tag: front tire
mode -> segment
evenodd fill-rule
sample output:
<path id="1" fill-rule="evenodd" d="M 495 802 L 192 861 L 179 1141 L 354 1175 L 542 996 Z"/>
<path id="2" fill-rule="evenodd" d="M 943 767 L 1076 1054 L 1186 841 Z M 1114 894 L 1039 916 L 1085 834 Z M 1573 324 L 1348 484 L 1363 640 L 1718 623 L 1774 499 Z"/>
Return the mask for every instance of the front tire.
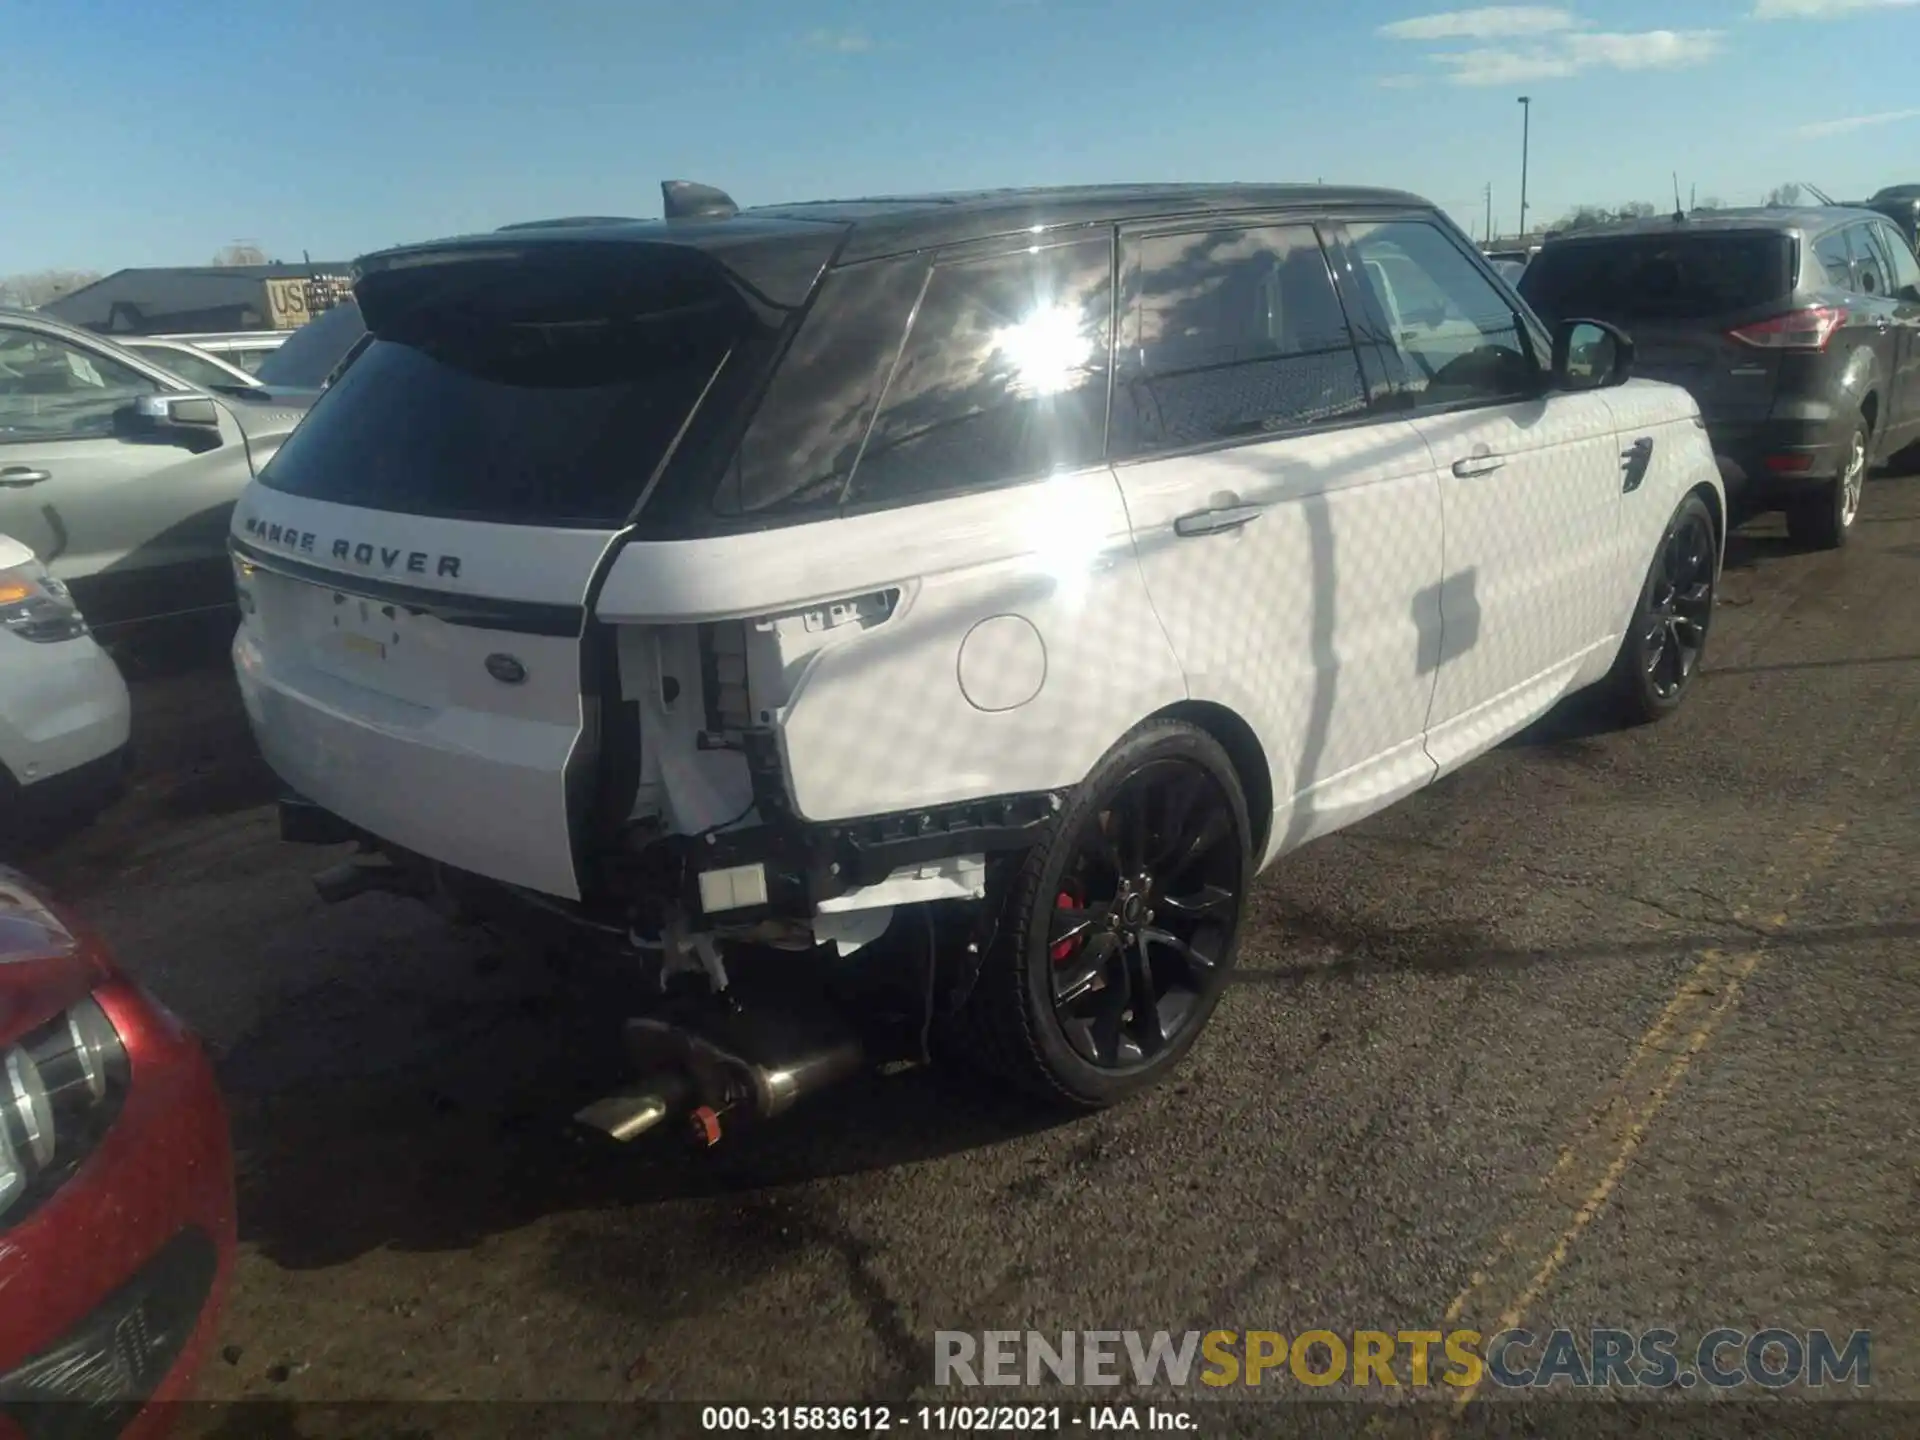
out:
<path id="1" fill-rule="evenodd" d="M 1185 721 L 1161 720 L 1143 723 L 1108 753 L 1064 808 L 1049 838 L 1028 853 L 1002 896 L 999 927 L 955 1029 L 970 1061 L 1027 1093 L 1076 1110 L 1101 1109 L 1149 1087 L 1180 1063 L 1217 1005 L 1234 961 L 1246 890 L 1252 878 L 1251 827 L 1241 784 L 1225 751 L 1210 735 Z"/>
<path id="2" fill-rule="evenodd" d="M 1699 495 L 1691 493 L 1679 506 L 1664 533 L 1645 580 L 1640 597 L 1608 682 L 1624 721 L 1630 725 L 1654 722 L 1678 709 L 1692 685 L 1703 659 L 1717 594 L 1718 553 L 1711 513 Z"/>
<path id="3" fill-rule="evenodd" d="M 1847 445 L 1841 474 L 1811 495 L 1796 498 L 1787 511 L 1788 536 L 1796 545 L 1815 550 L 1835 550 L 1847 545 L 1862 504 L 1868 471 L 1868 433 L 1864 425 L 1856 427 Z"/>

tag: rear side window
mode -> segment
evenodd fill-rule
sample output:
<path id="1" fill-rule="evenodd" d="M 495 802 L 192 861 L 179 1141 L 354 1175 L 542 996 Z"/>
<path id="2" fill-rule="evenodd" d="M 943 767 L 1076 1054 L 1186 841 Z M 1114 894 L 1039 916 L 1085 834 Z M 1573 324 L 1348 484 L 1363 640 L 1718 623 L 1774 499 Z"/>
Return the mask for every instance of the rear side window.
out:
<path id="1" fill-rule="evenodd" d="M 934 266 L 846 495 L 852 504 L 878 504 L 1007 484 L 1099 462 L 1104 451 L 1111 322 L 1112 240 L 1103 237 Z"/>
<path id="2" fill-rule="evenodd" d="M 261 478 L 286 493 L 379 510 L 510 523 L 610 527 L 623 523 L 723 363 L 749 363 L 769 345 L 773 330 L 714 264 L 693 251 L 631 249 L 598 259 L 583 249 L 560 253 L 562 264 L 495 271 L 477 264 L 397 278 L 407 291 L 383 302 L 389 319 L 277 452 Z"/>
<path id="3" fill-rule="evenodd" d="M 1627 236 L 1550 244 L 1535 258 L 1520 282 L 1521 295 L 1550 324 L 1575 317 L 1659 321 L 1708 320 L 1774 303 L 1793 290 L 1794 241 L 1779 233 L 1746 232 L 1709 234 Z"/>
<path id="4" fill-rule="evenodd" d="M 1295 430 L 1363 414 L 1369 406 L 1366 386 L 1321 245 L 1311 225 L 1292 225 L 1144 237 L 1133 248 L 1116 392 L 1114 449 L 1116 456 L 1137 457 L 1240 437 Z"/>
<path id="5" fill-rule="evenodd" d="M 1846 232 L 1837 231 L 1819 238 L 1813 245 L 1814 259 L 1820 273 L 1818 278 L 1828 287 L 1851 292 L 1855 287 L 1853 256 L 1850 252 Z"/>
<path id="6" fill-rule="evenodd" d="M 873 262 L 830 272 L 774 375 L 716 497 L 715 507 L 721 515 L 738 516 L 832 507 L 839 504 L 928 273 L 928 262 L 920 258 Z"/>

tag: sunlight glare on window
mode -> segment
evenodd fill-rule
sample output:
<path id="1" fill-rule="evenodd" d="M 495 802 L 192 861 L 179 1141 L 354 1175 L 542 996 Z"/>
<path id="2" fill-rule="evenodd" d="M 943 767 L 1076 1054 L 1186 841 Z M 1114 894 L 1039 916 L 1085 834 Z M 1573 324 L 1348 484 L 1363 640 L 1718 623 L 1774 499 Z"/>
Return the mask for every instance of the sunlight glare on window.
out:
<path id="1" fill-rule="evenodd" d="M 1044 307 L 1019 324 L 998 329 L 993 338 L 996 351 L 1012 365 L 1014 389 L 1023 397 L 1038 397 L 1058 394 L 1075 387 L 1094 358 L 1094 339 L 1083 322 L 1078 308 L 1067 303 Z"/>

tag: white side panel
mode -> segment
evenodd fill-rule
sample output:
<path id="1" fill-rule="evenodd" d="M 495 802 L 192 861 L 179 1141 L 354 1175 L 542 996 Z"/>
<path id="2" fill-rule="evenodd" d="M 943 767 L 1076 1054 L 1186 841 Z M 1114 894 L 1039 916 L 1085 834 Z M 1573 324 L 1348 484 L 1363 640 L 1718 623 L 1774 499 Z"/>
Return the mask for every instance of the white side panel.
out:
<path id="1" fill-rule="evenodd" d="M 580 607 L 608 534 L 433 520 L 303 500 L 254 487 L 236 512 L 235 533 L 266 556 L 241 582 L 243 621 L 234 652 L 242 694 L 266 760 L 293 789 L 375 835 L 454 867 L 565 898 L 578 898 L 565 776 L 584 727 L 578 616 L 572 633 L 531 633 L 529 629 L 458 622 L 435 611 L 383 600 L 368 579 L 415 587 L 440 601 Z M 520 678 L 502 681 L 493 669 L 509 656 Z"/>
<path id="2" fill-rule="evenodd" d="M 1446 579 L 1442 589 L 1444 652 L 1428 727 L 1428 749 L 1444 775 L 1518 730 L 1566 694 L 1587 661 L 1607 644 L 1619 580 L 1622 470 L 1613 414 L 1600 394 L 1595 392 L 1421 418 L 1414 422 L 1433 450 L 1444 502 Z"/>
<path id="3" fill-rule="evenodd" d="M 1589 665 L 1587 678 L 1596 679 L 1603 675 L 1632 615 L 1649 566 L 1673 513 L 1688 492 L 1705 485 L 1719 497 L 1721 516 L 1727 515 L 1724 485 L 1705 430 L 1694 422 L 1699 410 L 1692 397 L 1681 387 L 1649 380 L 1636 380 L 1602 393 L 1613 416 L 1622 450 L 1642 436 L 1654 439 L 1653 461 L 1640 488 L 1623 497 L 1621 536 L 1616 582 L 1608 610 L 1612 639 L 1604 664 Z"/>
<path id="4" fill-rule="evenodd" d="M 130 721 L 129 693 L 115 663 L 90 636 L 42 644 L 0 630 L 0 765 L 27 786 L 116 752 L 128 742 Z M 9 563 L 9 545 L 0 536 L 0 568 Z"/>
<path id="5" fill-rule="evenodd" d="M 1120 470 L 1154 604 L 1182 661 L 1193 698 L 1220 703 L 1249 722 L 1269 759 L 1276 812 L 1265 859 L 1370 814 L 1427 783 L 1435 772 L 1422 743 L 1440 645 L 1441 505 L 1430 455 L 1418 434 L 1405 422 L 1388 423 L 1131 465 Z M 1262 507 L 1259 517 L 1238 530 L 1181 536 L 1175 524 L 1183 514 L 1248 505 Z"/>
<path id="6" fill-rule="evenodd" d="M 808 820 L 828 821 L 1073 784 L 1140 718 L 1186 695 L 1176 663 L 1148 602 L 1113 473 L 1100 469 L 980 494 L 717 540 L 632 544 L 619 553 L 598 604 L 598 618 L 620 623 L 763 618 L 897 589 L 891 613 L 810 636 L 783 704 L 767 711 L 780 735 L 794 807 Z M 771 644 L 772 628 L 752 632 Z"/>

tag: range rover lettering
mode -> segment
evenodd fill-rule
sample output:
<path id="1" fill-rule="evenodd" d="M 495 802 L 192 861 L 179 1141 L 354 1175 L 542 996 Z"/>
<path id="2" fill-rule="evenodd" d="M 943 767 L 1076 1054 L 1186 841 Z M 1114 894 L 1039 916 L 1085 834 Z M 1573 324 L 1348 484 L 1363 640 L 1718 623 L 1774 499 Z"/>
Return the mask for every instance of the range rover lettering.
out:
<path id="1" fill-rule="evenodd" d="M 1403 192 L 1295 186 L 1100 187 L 739 209 L 719 191 L 669 181 L 665 219 L 530 226 L 367 256 L 355 291 L 371 338 L 248 492 L 232 543 L 244 614 L 234 659 L 257 738 L 284 783 L 283 834 L 362 850 L 317 880 L 330 900 L 384 888 L 497 922 L 545 925 L 648 966 L 662 999 L 626 1027 L 638 1079 L 581 1117 L 623 1140 L 676 1117 L 707 1142 L 870 1062 L 950 1053 L 1046 1098 L 1087 1109 L 1118 1101 L 1175 1067 L 1219 1001 L 1255 874 L 1301 844 L 1374 813 L 1472 760 L 1576 690 L 1603 684 L 1629 722 L 1660 718 L 1687 695 L 1710 631 L 1726 521 L 1724 494 L 1696 405 L 1681 388 L 1630 379 L 1631 342 L 1604 322 L 1541 323 L 1433 205 Z"/>

